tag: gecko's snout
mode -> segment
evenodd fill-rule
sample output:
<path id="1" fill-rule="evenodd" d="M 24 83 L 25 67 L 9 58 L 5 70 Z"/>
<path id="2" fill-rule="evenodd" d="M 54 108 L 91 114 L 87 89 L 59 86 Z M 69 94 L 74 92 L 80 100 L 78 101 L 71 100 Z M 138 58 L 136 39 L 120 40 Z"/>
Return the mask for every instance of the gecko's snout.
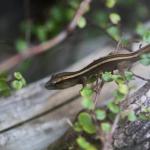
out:
<path id="1" fill-rule="evenodd" d="M 45 84 L 45 88 L 48 89 L 49 89 L 49 83 L 47 81 Z"/>
<path id="2" fill-rule="evenodd" d="M 51 90 L 55 90 L 56 88 L 54 84 L 52 84 L 49 80 L 47 83 L 46 81 L 45 87 L 46 89 Z"/>

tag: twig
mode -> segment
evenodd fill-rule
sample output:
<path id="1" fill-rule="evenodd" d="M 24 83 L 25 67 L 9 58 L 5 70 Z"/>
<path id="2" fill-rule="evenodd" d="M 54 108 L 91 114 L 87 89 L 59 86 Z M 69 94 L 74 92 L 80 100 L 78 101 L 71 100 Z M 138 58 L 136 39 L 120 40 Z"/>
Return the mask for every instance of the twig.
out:
<path id="1" fill-rule="evenodd" d="M 111 147 L 112 137 L 117 127 L 118 123 L 120 119 L 120 114 L 117 114 L 113 123 L 111 131 L 107 136 L 106 134 L 106 141 L 104 141 L 104 143 L 103 150 L 111 150 L 112 148 Z"/>
<path id="2" fill-rule="evenodd" d="M 113 135 L 115 130 L 117 127 L 117 125 L 120 119 L 120 114 L 117 114 L 115 118 L 114 122 L 112 126 L 111 133 L 111 138 L 112 136 Z"/>
<path id="3" fill-rule="evenodd" d="M 150 79 L 147 79 L 136 74 L 132 72 L 134 76 L 142 80 L 146 81 L 150 81 Z"/>
<path id="4" fill-rule="evenodd" d="M 22 61 L 26 59 L 41 53 L 48 50 L 49 49 L 55 46 L 63 41 L 70 33 L 74 31 L 77 25 L 77 23 L 81 16 L 83 16 L 86 12 L 89 5 L 92 1 L 93 0 L 83 0 L 80 4 L 80 5 L 77 11 L 76 12 L 74 17 L 66 29 L 67 30 L 65 30 L 61 32 L 56 36 L 48 41 L 41 44 L 37 45 L 33 47 L 27 48 L 23 53 L 17 54 L 13 56 L 7 60 L 6 60 L 0 64 L 0 73 L 4 71 L 6 71 L 12 68 L 18 64 Z"/>
<path id="5" fill-rule="evenodd" d="M 97 105 L 98 98 L 100 94 L 104 84 L 104 83 L 103 79 L 100 84 L 98 81 L 98 78 L 96 82 L 96 86 L 97 90 L 96 88 L 96 94 L 94 100 L 94 106 L 96 109 L 96 103 Z"/>

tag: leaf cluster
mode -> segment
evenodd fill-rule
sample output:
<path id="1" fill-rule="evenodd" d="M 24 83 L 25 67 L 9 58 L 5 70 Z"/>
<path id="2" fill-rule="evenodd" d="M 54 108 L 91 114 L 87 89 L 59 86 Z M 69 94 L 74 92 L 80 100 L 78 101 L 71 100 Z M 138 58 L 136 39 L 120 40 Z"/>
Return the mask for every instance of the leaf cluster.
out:
<path id="1" fill-rule="evenodd" d="M 4 74 L 0 74 L 0 96 L 9 96 L 12 91 L 15 90 L 19 90 L 25 86 L 26 85 L 26 81 L 23 76 L 22 76 L 20 72 L 15 72 L 13 75 L 13 76 L 8 75 L 3 73 Z"/>

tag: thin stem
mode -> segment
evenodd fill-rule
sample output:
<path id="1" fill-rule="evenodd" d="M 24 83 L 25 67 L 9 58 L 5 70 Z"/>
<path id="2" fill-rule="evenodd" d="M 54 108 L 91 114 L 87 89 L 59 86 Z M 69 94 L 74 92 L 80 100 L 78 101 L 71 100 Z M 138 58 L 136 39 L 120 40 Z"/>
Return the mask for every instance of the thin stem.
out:
<path id="1" fill-rule="evenodd" d="M 121 113 L 117 114 L 113 123 L 111 131 L 107 136 L 106 134 L 106 139 L 107 140 L 103 141 L 103 149 L 101 150 L 111 150 L 111 147 L 112 137 L 118 125 L 118 123 L 120 119 L 120 114 Z"/>
<path id="2" fill-rule="evenodd" d="M 97 87 L 96 92 L 96 94 L 94 100 L 94 106 L 95 108 L 98 100 L 98 98 L 101 92 L 102 88 L 104 84 L 104 83 L 105 82 L 101 81 L 100 85 L 97 78 L 96 85 L 96 89 Z"/>
<path id="3" fill-rule="evenodd" d="M 142 80 L 146 81 L 150 81 L 150 79 L 147 79 L 138 75 L 134 73 L 133 74 L 134 76 Z"/>

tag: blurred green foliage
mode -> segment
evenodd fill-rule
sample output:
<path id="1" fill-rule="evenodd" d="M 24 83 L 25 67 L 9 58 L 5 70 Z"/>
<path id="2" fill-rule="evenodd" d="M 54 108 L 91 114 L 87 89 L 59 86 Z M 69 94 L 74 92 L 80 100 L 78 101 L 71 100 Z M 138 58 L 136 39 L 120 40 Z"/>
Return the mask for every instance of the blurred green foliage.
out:
<path id="1" fill-rule="evenodd" d="M 103 122 L 102 124 L 101 122 L 101 127 L 102 131 L 106 132 L 104 133 L 109 133 L 111 130 L 111 124 L 108 122 Z"/>
<path id="2" fill-rule="evenodd" d="M 115 119 L 119 114 L 121 117 L 121 119 L 126 119 L 129 121 L 135 121 L 138 119 L 142 118 L 143 120 L 149 118 L 145 115 L 144 117 L 143 113 L 137 116 L 134 111 L 135 110 L 125 109 L 123 110 L 121 106 L 121 102 L 126 99 L 126 97 L 131 89 L 130 87 L 129 89 L 127 82 L 133 80 L 133 73 L 129 71 L 125 71 L 124 76 L 122 76 L 119 74 L 113 74 L 110 72 L 106 72 L 102 73 L 102 79 L 104 83 L 110 82 L 114 82 L 117 84 L 117 88 L 113 93 L 114 99 L 109 101 L 106 105 L 106 106 L 101 107 L 103 106 L 97 108 L 95 102 L 94 95 L 98 93 L 93 88 L 93 87 L 88 85 L 83 88 L 80 92 L 80 93 L 82 97 L 82 102 L 81 102 L 85 110 L 83 112 L 79 113 L 78 118 L 74 124 L 74 130 L 79 133 L 80 133 L 78 138 L 76 140 L 79 147 L 83 149 L 88 150 L 90 145 L 91 147 L 95 146 L 94 148 L 98 148 L 96 146 L 93 142 L 91 143 L 91 138 L 92 136 L 99 137 L 109 134 L 111 134 L 112 127 Z M 143 56 L 145 59 L 149 59 L 144 57 L 146 57 L 147 56 Z M 89 137 L 90 134 L 90 139 L 86 137 Z"/>
<path id="3" fill-rule="evenodd" d="M 95 25 L 102 31 L 99 36 L 103 36 L 105 34 L 112 39 L 118 42 L 125 46 L 130 43 L 131 36 L 134 35 L 136 37 L 136 41 L 139 40 L 145 41 L 146 43 L 150 43 L 150 33 L 149 28 L 144 25 L 149 18 L 149 5 L 147 5 L 147 2 L 143 2 L 135 0 L 125 0 L 127 1 L 119 0 L 106 0 L 102 1 L 93 1 L 88 9 L 89 11 L 83 16 L 78 20 L 77 25 L 78 30 L 82 30 L 83 28 L 87 29 L 88 33 L 88 37 L 94 33 L 88 30 L 89 27 L 94 29 Z M 27 47 L 35 44 L 44 42 L 50 39 L 56 35 L 61 31 L 67 28 L 68 24 L 72 19 L 76 12 L 82 0 L 64 0 L 58 2 L 53 3 L 49 8 L 43 11 L 42 19 L 38 19 L 30 18 L 31 20 L 29 23 L 28 20 L 24 20 L 21 25 L 20 28 L 21 35 L 16 42 L 16 48 L 17 52 L 21 53 L 25 52 Z M 25 73 L 31 64 L 33 59 L 30 59 L 21 64 L 18 71 Z M 83 105 L 88 107 L 91 102 L 87 97 L 83 102 Z M 30 33 L 30 37 L 28 40 L 25 33 L 29 31 Z M 128 36 L 128 30 L 132 35 Z M 127 34 L 125 33 L 127 30 Z"/>
<path id="4" fill-rule="evenodd" d="M 78 137 L 76 141 L 77 141 L 77 143 L 80 147 L 81 148 L 84 150 L 97 150 L 97 148 L 95 147 L 90 143 L 83 137 L 79 136 L 81 137 Z"/>
<path id="5" fill-rule="evenodd" d="M 142 64 L 146 66 L 150 65 L 150 53 L 148 54 L 143 54 L 141 57 L 140 61 Z"/>
<path id="6" fill-rule="evenodd" d="M 22 76 L 20 72 L 15 72 L 13 75 L 13 76 L 8 75 L 3 73 L 4 74 L 0 74 L 0 97 L 3 96 L 9 96 L 12 91 L 16 90 L 20 90 L 22 88 L 26 85 L 26 81 L 23 76 Z"/>
<path id="7" fill-rule="evenodd" d="M 143 41 L 150 44 L 150 27 L 148 27 L 141 23 L 138 23 L 136 27 L 136 33 L 141 37 Z"/>
<path id="8" fill-rule="evenodd" d="M 58 32 L 66 27 L 69 22 L 73 17 L 77 8 L 79 5 L 81 1 L 79 0 L 66 0 L 66 2 L 62 1 L 52 6 L 51 5 L 46 15 L 46 19 L 43 21 L 36 21 L 32 20 L 31 31 L 31 39 L 33 39 L 33 41 L 43 42 L 49 39 L 55 35 L 59 33 Z M 26 45 L 25 44 L 22 39 L 23 39 L 23 37 L 21 37 L 17 40 L 16 45 L 18 52 L 20 52 L 20 49 L 24 49 Z M 21 32 L 25 33 L 28 30 L 29 26 L 27 21 L 23 21 L 21 25 Z M 78 24 L 78 26 L 82 28 L 85 26 L 86 22 L 85 18 L 82 17 L 79 21 Z M 25 40 L 26 42 L 25 38 L 24 36 L 24 42 Z"/>
<path id="9" fill-rule="evenodd" d="M 96 128 L 92 120 L 92 119 L 91 115 L 85 112 L 83 112 L 79 114 L 78 118 L 78 122 L 82 128 L 83 130 L 84 131 L 88 133 L 88 134 L 92 134 L 96 133 Z"/>
<path id="10" fill-rule="evenodd" d="M 95 112 L 96 114 L 96 118 L 99 120 L 104 120 L 106 118 L 106 114 L 105 110 L 99 109 L 98 108 Z"/>
<path id="11" fill-rule="evenodd" d="M 143 26 L 144 21 L 146 21 L 149 17 L 149 7 L 147 3 L 148 2 L 144 2 L 135 0 L 106 0 L 104 1 L 93 1 L 93 2 L 90 8 L 89 7 L 90 11 L 91 12 L 86 15 L 81 17 L 77 24 L 79 28 L 84 28 L 90 22 L 94 23 L 107 33 L 107 35 L 114 39 L 114 40 L 119 41 L 120 39 L 124 40 L 124 38 L 122 30 L 125 29 L 131 30 L 138 35 L 140 39 L 148 43 L 150 42 L 150 31 Z M 57 34 L 62 30 L 66 28 L 68 24 L 72 19 L 81 2 L 81 0 L 64 0 L 54 4 L 50 6 L 46 13 L 46 16 L 42 16 L 46 19 L 37 21 L 32 20 L 32 23 L 30 27 L 31 29 L 31 38 L 32 42 L 43 42 L 51 38 Z M 17 51 L 20 52 L 27 47 L 26 40 L 23 36 L 18 39 L 16 43 Z M 24 21 L 21 25 L 21 32 L 25 33 L 28 29 L 29 27 L 29 23 L 28 21 Z"/>

